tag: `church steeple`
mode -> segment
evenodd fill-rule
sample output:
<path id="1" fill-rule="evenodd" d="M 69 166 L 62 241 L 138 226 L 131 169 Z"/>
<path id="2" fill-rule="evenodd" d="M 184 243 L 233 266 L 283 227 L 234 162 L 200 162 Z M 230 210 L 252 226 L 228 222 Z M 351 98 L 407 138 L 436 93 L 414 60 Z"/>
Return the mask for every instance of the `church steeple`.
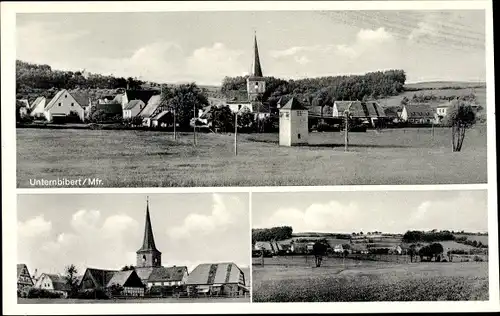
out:
<path id="1" fill-rule="evenodd" d="M 140 250 L 140 251 L 149 250 L 157 250 L 155 245 L 153 232 L 151 222 L 149 208 L 149 198 L 147 198 L 146 216 L 144 233 L 143 244 Z"/>
<path id="2" fill-rule="evenodd" d="M 248 100 L 251 102 L 261 102 L 262 97 L 265 92 L 266 88 L 265 80 L 263 76 L 262 69 L 260 62 L 260 60 L 257 41 L 256 34 L 254 34 L 254 49 L 253 54 L 254 52 L 252 67 L 251 72 L 247 78 L 247 90 Z"/>
<path id="3" fill-rule="evenodd" d="M 144 235 L 142 247 L 137 251 L 137 266 L 147 267 L 160 266 L 161 264 L 161 252 L 157 249 L 155 244 L 151 221 L 150 217 L 149 206 L 149 198 L 147 198 L 146 214 L 145 223 Z"/>
<path id="4" fill-rule="evenodd" d="M 255 32 L 254 34 L 254 56 L 253 60 L 251 76 L 256 77 L 263 77 L 259 54 L 257 41 L 256 34 Z"/>

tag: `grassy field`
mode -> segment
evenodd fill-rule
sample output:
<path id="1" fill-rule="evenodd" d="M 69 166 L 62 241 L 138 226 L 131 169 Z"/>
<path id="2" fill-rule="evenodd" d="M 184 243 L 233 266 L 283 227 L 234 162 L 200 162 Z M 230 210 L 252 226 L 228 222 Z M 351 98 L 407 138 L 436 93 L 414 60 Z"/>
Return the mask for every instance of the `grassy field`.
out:
<path id="1" fill-rule="evenodd" d="M 129 303 L 135 304 L 140 303 L 210 303 L 220 303 L 243 302 L 250 302 L 250 297 L 239 297 L 235 298 L 183 298 L 179 299 L 175 298 L 150 298 L 134 299 L 98 300 L 76 299 L 56 299 L 42 298 L 38 299 L 18 298 L 18 304 L 100 304 Z"/>
<path id="2" fill-rule="evenodd" d="M 402 184 L 431 184 L 486 183 L 486 126 L 478 126 L 467 133 L 462 153 L 451 153 L 451 138 L 449 129 L 436 128 L 433 138 L 430 129 L 391 129 L 350 134 L 350 151 L 346 153 L 343 147 L 343 133 L 311 133 L 309 146 L 292 147 L 278 147 L 278 134 L 242 134 L 239 139 L 238 156 L 234 156 L 232 135 L 198 134 L 198 147 L 192 144 L 193 134 L 181 134 L 176 143 L 170 133 L 149 131 L 110 130 L 34 129 L 17 129 L 17 187 L 31 187 L 30 179 L 57 179 L 100 178 L 104 187 L 240 186 L 323 185 Z"/>
<path id="3" fill-rule="evenodd" d="M 415 86 L 415 88 L 422 89 L 417 91 L 406 91 L 398 95 L 377 100 L 382 106 L 387 107 L 393 107 L 400 106 L 401 100 L 405 97 L 411 100 L 414 94 L 419 95 L 423 94 L 426 95 L 435 95 L 439 97 L 446 97 L 468 95 L 472 92 L 475 94 L 477 103 L 486 109 L 487 105 L 486 98 L 486 88 L 473 88 L 465 87 L 462 89 L 457 90 L 455 89 L 439 89 L 439 86 L 419 85 L 421 86 Z M 448 102 L 445 100 L 438 100 L 430 102 L 431 106 L 436 106 L 442 103 Z"/>
<path id="4" fill-rule="evenodd" d="M 283 262 L 279 264 L 262 266 L 258 265 L 253 265 L 253 302 L 322 302 L 387 301 L 431 301 L 488 300 L 488 263 L 420 263 L 406 264 L 350 260 L 334 259 L 328 258 L 320 268 L 312 268 L 313 262 L 312 257 L 309 264 L 287 264 Z"/>

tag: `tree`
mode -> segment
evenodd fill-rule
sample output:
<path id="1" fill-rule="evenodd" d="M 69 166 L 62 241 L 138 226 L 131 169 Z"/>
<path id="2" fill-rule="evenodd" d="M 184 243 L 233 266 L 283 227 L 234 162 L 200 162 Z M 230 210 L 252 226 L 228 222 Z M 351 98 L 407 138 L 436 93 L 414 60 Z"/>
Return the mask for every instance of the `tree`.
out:
<path id="1" fill-rule="evenodd" d="M 328 247 L 324 242 L 315 242 L 313 246 L 313 253 L 315 257 L 315 263 L 316 267 L 320 267 L 321 265 L 322 259 L 325 254 L 326 254 Z"/>
<path id="2" fill-rule="evenodd" d="M 112 296 L 117 296 L 121 295 L 124 289 L 121 285 L 114 283 L 109 288 L 109 290 Z"/>
<path id="3" fill-rule="evenodd" d="M 194 83 L 187 84 L 182 84 L 172 89 L 163 88 L 162 99 L 162 106 L 170 108 L 176 112 L 176 121 L 181 128 L 188 129 L 190 126 L 191 119 L 198 116 L 198 111 L 208 104 L 208 100 L 199 87 Z"/>
<path id="4" fill-rule="evenodd" d="M 253 125 L 254 121 L 254 115 L 249 109 L 245 107 L 237 114 L 238 116 L 238 127 L 241 128 L 249 128 Z"/>
<path id="5" fill-rule="evenodd" d="M 415 244 L 411 244 L 408 250 L 408 254 L 410 255 L 410 262 L 413 262 L 413 259 L 417 253 L 416 249 L 416 245 Z"/>
<path id="6" fill-rule="evenodd" d="M 452 135 L 452 152 L 459 152 L 461 151 L 466 130 L 470 128 L 475 124 L 476 120 L 476 115 L 470 104 L 464 101 L 460 100 L 453 100 L 443 121 L 444 125 L 451 127 Z"/>
<path id="7" fill-rule="evenodd" d="M 220 107 L 213 106 L 210 110 L 210 116 L 212 123 L 212 127 L 218 130 L 223 132 L 232 131 L 234 128 L 234 115 L 231 110 L 228 106 L 224 106 Z"/>
<path id="8" fill-rule="evenodd" d="M 132 265 L 127 265 L 123 267 L 122 266 L 121 271 L 126 271 L 135 270 L 135 267 Z"/>
<path id="9" fill-rule="evenodd" d="M 75 265 L 71 264 L 65 268 L 65 274 L 66 272 L 65 279 L 67 284 L 70 289 L 69 297 L 74 297 L 77 295 L 78 291 L 78 280 L 77 273 L 78 273 L 77 269 Z"/>

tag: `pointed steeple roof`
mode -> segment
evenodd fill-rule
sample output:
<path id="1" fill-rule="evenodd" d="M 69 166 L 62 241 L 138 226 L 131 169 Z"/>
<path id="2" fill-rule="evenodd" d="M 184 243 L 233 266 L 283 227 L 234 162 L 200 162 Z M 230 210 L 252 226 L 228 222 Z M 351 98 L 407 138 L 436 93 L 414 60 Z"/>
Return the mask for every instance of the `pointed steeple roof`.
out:
<path id="1" fill-rule="evenodd" d="M 145 222 L 145 226 L 143 243 L 142 247 L 137 251 L 148 251 L 153 250 L 158 251 L 155 245 L 153 232 L 151 222 L 149 210 L 149 200 L 147 200 L 146 217 Z"/>
<path id="2" fill-rule="evenodd" d="M 309 110 L 301 104 L 295 97 L 293 97 L 280 109 L 287 110 Z"/>
<path id="3" fill-rule="evenodd" d="M 263 77 L 261 65 L 259 56 L 258 47 L 257 43 L 256 34 L 254 34 L 254 56 L 251 73 L 251 76 L 256 77 Z"/>

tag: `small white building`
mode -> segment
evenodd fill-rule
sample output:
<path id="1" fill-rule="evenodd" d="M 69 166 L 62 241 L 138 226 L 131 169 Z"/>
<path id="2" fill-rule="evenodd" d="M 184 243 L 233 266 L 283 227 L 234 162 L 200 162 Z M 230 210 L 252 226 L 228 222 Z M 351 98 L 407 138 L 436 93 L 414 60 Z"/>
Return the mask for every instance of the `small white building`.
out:
<path id="1" fill-rule="evenodd" d="M 280 146 L 291 146 L 303 144 L 308 144 L 308 136 L 309 132 L 308 123 L 308 110 L 303 106 L 300 103 L 296 98 L 291 98 L 284 106 L 280 108 L 279 113 L 280 118 L 279 121 L 279 142 Z"/>
<path id="2" fill-rule="evenodd" d="M 56 118 L 63 118 L 67 116 L 72 112 L 77 114 L 79 118 L 83 121 L 85 120 L 85 112 L 81 105 L 75 99 L 65 88 L 57 93 L 47 105 L 44 110 L 44 114 L 48 122 L 52 121 Z"/>
<path id="3" fill-rule="evenodd" d="M 56 293 L 60 293 L 63 297 L 67 297 L 71 289 L 70 288 L 65 278 L 62 276 L 54 274 L 47 274 L 43 273 L 38 279 L 34 286 L 35 288 L 42 289 Z"/>

